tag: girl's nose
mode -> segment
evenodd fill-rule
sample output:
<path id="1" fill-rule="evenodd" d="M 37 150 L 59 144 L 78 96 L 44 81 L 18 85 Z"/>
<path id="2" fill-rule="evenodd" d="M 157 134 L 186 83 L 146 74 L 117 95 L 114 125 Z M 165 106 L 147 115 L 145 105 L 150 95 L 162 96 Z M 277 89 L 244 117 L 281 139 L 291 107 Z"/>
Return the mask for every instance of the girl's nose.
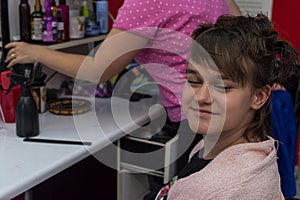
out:
<path id="1" fill-rule="evenodd" d="M 211 92 L 209 88 L 206 84 L 204 84 L 202 85 L 196 89 L 195 93 L 196 95 L 197 100 L 199 104 L 199 105 L 204 104 L 211 104 L 212 100 L 211 96 Z"/>

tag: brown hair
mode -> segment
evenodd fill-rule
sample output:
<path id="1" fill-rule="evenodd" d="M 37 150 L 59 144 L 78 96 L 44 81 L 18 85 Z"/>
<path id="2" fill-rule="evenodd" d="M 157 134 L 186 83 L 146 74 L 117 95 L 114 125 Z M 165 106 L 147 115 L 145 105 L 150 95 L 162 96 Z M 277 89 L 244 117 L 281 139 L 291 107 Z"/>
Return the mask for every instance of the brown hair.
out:
<path id="1" fill-rule="evenodd" d="M 242 85 L 248 83 L 252 84 L 253 89 L 261 88 L 267 85 L 271 86 L 275 83 L 284 84 L 287 79 L 295 71 L 298 60 L 298 53 L 292 46 L 285 41 L 278 39 L 278 33 L 274 30 L 271 22 L 268 17 L 259 13 L 256 17 L 248 16 L 220 16 L 215 24 L 204 24 L 193 32 L 193 37 L 195 42 L 192 46 L 191 59 L 198 62 L 203 58 L 203 53 L 199 53 L 199 44 L 201 45 L 213 61 L 219 70 L 234 81 Z M 271 122 L 270 99 L 264 106 L 256 112 L 254 119 L 243 135 L 250 141 L 254 140 L 251 133 L 255 133 L 255 138 L 262 140 L 266 140 L 271 130 Z"/>

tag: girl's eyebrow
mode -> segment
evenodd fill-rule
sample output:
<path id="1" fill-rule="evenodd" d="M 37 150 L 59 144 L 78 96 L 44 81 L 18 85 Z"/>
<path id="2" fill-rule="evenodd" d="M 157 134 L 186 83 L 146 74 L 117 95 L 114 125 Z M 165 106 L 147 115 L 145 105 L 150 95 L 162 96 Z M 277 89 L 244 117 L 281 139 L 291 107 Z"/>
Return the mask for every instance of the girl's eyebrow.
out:
<path id="1" fill-rule="evenodd" d="M 197 74 L 197 71 L 193 69 L 188 68 L 187 70 L 186 68 L 186 73 L 195 74 Z"/>
<path id="2" fill-rule="evenodd" d="M 231 81 L 233 80 L 226 75 L 222 73 L 217 73 L 216 76 L 217 79 L 222 79 L 224 81 Z M 191 68 L 187 68 L 186 70 L 186 74 L 190 74 L 197 75 L 200 73 L 195 69 Z"/>
<path id="3" fill-rule="evenodd" d="M 222 80 L 232 80 L 227 76 L 222 74 L 221 76 Z"/>

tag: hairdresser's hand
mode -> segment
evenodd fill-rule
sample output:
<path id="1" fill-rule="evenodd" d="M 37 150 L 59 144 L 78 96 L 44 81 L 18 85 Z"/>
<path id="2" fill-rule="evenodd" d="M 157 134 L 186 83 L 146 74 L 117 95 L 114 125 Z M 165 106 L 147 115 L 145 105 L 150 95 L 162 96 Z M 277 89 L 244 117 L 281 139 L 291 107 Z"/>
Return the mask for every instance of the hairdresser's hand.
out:
<path id="1" fill-rule="evenodd" d="M 5 46 L 5 48 L 10 49 L 5 60 L 6 63 L 9 63 L 7 67 L 9 68 L 15 65 L 15 64 L 19 64 L 32 63 L 36 61 L 40 53 L 39 48 L 44 48 L 37 45 L 33 45 L 23 42 L 11 42 Z"/>

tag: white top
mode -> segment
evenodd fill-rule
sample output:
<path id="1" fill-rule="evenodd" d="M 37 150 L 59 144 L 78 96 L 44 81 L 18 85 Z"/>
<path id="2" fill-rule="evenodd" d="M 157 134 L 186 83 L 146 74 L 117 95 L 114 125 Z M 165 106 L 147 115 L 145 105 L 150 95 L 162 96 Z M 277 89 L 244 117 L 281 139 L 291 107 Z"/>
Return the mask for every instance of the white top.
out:
<path id="1" fill-rule="evenodd" d="M 135 123 L 143 124 L 149 121 L 149 116 L 155 118 L 161 115 L 163 111 L 162 106 L 153 106 L 149 109 L 152 103 L 149 99 L 138 102 L 132 102 L 130 103 L 126 100 L 115 97 L 111 99 L 95 99 L 89 99 L 92 103 L 92 108 L 88 113 L 71 116 L 65 116 L 57 115 L 47 112 L 40 115 L 40 135 L 34 138 L 39 138 L 56 139 L 77 141 L 92 142 L 90 146 L 79 145 L 59 144 L 24 142 L 22 138 L 16 136 L 15 128 L 15 124 L 5 124 L 7 130 L 0 130 L 0 199 L 10 199 L 26 191 L 45 180 L 67 168 L 86 157 L 120 138 L 131 131 L 135 130 L 139 127 Z M 129 108 L 131 115 L 128 115 Z"/>

